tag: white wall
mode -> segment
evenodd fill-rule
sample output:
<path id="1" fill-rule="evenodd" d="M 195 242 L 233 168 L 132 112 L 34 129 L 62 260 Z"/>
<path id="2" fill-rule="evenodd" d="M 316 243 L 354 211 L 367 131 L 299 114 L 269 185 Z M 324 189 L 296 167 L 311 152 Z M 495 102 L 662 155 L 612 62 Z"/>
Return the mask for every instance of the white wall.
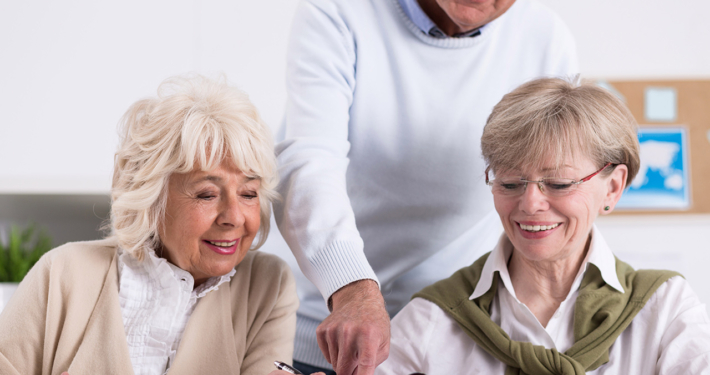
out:
<path id="1" fill-rule="evenodd" d="M 284 81 L 286 39 L 296 0 L 228 1 L 138 1 L 134 0 L 107 2 L 80 0 L 58 2 L 30 0 L 0 2 L 0 138 L 0 193 L 105 193 L 109 190 L 113 156 L 117 144 L 116 123 L 131 103 L 142 97 L 154 94 L 159 83 L 168 76 L 194 71 L 213 76 L 220 72 L 226 73 L 231 82 L 248 92 L 267 122 L 273 126 L 279 124 L 285 96 Z"/>
<path id="2" fill-rule="evenodd" d="M 248 92 L 267 122 L 275 129 L 280 123 L 284 101 L 284 61 L 287 33 L 297 0 L 172 0 L 104 2 L 78 0 L 58 2 L 31 0 L 0 2 L 0 199 L 0 228 L 14 220 L 38 219 L 66 239 L 88 239 L 101 219 L 92 207 L 105 206 L 97 195 L 74 199 L 90 219 L 83 219 L 72 213 L 75 225 L 67 226 L 67 219 L 55 213 L 66 210 L 64 194 L 105 194 L 109 191 L 113 154 L 117 141 L 115 124 L 131 102 L 154 93 L 159 82 L 171 75 L 194 71 L 210 75 L 224 71 L 232 82 Z M 582 72 L 585 77 L 617 79 L 710 78 L 710 24 L 705 20 L 710 11 L 710 1 L 678 0 L 671 2 L 655 0 L 541 0 L 560 15 L 577 39 Z M 710 215 L 665 215 L 657 216 L 621 216 L 599 219 L 599 226 L 616 252 L 640 266 L 668 266 L 684 272 L 706 303 L 710 303 L 709 245 Z M 27 193 L 44 194 L 40 200 L 21 196 Z M 73 232 L 72 226 L 86 226 Z M 275 238 L 272 247 L 281 243 Z"/>
<path id="3" fill-rule="evenodd" d="M 710 2 L 702 0 L 676 0 L 672 1 L 650 0 L 539 0 L 554 10 L 566 23 L 576 39 L 580 58 L 581 71 L 584 76 L 612 79 L 710 78 L 710 23 L 706 21 L 710 13 Z"/>
<path id="4" fill-rule="evenodd" d="M 629 216 L 614 215 L 598 218 L 596 223 L 609 245 L 618 257 L 637 268 L 656 269 L 672 269 L 683 274 L 710 312 L 710 273 L 707 268 L 710 264 L 710 247 L 708 240 L 710 233 L 710 215 L 642 215 Z"/>

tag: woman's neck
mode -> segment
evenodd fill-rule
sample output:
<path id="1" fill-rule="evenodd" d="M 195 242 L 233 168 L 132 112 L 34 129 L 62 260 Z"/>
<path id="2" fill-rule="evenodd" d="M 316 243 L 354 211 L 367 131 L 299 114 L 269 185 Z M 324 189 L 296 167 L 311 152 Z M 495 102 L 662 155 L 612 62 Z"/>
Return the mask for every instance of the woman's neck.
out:
<path id="1" fill-rule="evenodd" d="M 518 300 L 526 305 L 536 317 L 543 327 L 546 327 L 549 321 L 560 305 L 567 297 L 589 248 L 591 237 L 589 237 L 583 249 L 564 258 L 552 261 L 532 261 L 522 256 L 514 249 L 508 264 L 508 269 L 515 293 Z"/>

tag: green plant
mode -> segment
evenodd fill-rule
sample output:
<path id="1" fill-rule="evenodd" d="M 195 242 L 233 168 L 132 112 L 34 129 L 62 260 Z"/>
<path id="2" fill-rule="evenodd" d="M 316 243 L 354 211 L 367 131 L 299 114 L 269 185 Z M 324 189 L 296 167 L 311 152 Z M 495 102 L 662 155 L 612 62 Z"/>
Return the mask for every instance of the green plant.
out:
<path id="1" fill-rule="evenodd" d="M 0 282 L 20 282 L 31 268 L 41 257 L 41 256 L 52 248 L 52 240 L 44 230 L 39 229 L 37 225 L 30 223 L 26 228 L 22 230 L 15 226 L 12 226 L 6 244 L 0 243 Z"/>

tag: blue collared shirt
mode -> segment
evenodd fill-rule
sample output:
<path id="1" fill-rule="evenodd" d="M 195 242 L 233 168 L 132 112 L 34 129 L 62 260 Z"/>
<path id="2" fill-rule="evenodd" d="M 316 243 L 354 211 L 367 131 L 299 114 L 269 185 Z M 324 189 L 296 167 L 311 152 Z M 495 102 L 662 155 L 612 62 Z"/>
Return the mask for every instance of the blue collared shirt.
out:
<path id="1" fill-rule="evenodd" d="M 422 9 L 417 0 L 398 0 L 404 12 L 422 32 L 433 37 L 440 38 L 446 38 L 449 36 L 441 30 L 428 16 Z M 466 37 L 474 37 L 480 35 L 482 29 L 486 26 L 483 26 L 476 29 L 455 35 L 453 37 L 461 38 Z"/>

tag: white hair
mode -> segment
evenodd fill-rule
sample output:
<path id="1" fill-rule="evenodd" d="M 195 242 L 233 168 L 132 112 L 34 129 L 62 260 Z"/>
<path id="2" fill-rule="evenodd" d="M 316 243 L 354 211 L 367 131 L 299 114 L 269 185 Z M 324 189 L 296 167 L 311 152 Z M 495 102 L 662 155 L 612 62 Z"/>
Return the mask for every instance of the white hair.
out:
<path id="1" fill-rule="evenodd" d="M 168 180 L 173 173 L 188 173 L 198 168 L 205 171 L 215 168 L 227 157 L 246 175 L 260 180 L 259 200 L 261 205 L 259 239 L 253 249 L 260 247 L 265 241 L 269 230 L 271 203 L 277 196 L 274 190 L 278 181 L 272 137 L 268 127 L 261 119 L 257 110 L 244 92 L 228 86 L 224 79 L 214 81 L 201 76 L 171 77 L 158 86 L 158 97 L 141 100 L 133 104 L 124 115 L 119 125 L 120 143 L 116 153 L 111 195 L 112 201 L 110 225 L 111 235 L 117 239 L 119 246 L 138 259 L 143 259 L 147 249 L 156 249 L 160 246 L 159 229 L 165 214 Z"/>

